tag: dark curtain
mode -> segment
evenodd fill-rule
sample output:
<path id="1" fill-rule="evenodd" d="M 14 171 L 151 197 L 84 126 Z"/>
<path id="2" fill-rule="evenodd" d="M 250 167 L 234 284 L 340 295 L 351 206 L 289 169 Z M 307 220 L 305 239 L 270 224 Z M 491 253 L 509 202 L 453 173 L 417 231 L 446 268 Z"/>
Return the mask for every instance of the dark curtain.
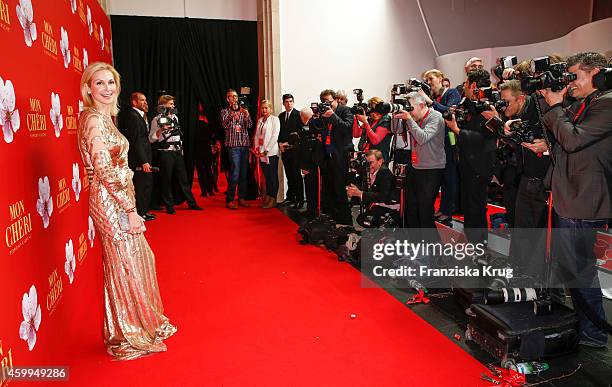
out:
<path id="1" fill-rule="evenodd" d="M 219 111 L 226 105 L 225 92 L 230 87 L 240 92 L 241 85 L 251 87 L 250 106 L 256 108 L 258 93 L 258 58 L 256 21 L 233 21 L 181 18 L 168 18 L 129 16 L 111 16 L 114 65 L 122 77 L 121 107 L 129 107 L 129 95 L 135 91 L 142 91 L 148 98 L 150 119 L 156 114 L 155 109 L 160 91 L 174 95 L 181 125 L 184 132 L 185 158 L 189 175 L 193 177 L 193 160 L 198 114 L 198 102 L 202 103 L 206 115 L 213 131 L 222 136 L 219 120 Z M 252 117 L 256 117 L 256 111 L 252 108 L 250 112 Z"/>

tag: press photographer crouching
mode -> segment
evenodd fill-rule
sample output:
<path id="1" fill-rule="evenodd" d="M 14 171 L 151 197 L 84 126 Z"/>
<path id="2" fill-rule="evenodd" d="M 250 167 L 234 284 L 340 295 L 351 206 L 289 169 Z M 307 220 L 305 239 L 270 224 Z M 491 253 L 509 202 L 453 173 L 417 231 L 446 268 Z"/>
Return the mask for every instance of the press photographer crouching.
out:
<path id="1" fill-rule="evenodd" d="M 376 149 L 380 151 L 386 164 L 390 161 L 390 148 L 392 136 L 390 130 L 390 118 L 388 112 L 384 112 L 382 98 L 378 97 L 369 98 L 366 111 L 366 106 L 360 105 L 363 98 L 361 89 L 355 89 L 359 104 L 353 107 L 352 112 L 354 115 L 353 130 L 353 138 L 360 138 L 358 149 L 365 152 L 372 149 Z"/>
<path id="2" fill-rule="evenodd" d="M 407 95 L 409 104 L 403 109 L 396 113 L 393 117 L 405 120 L 409 132 L 412 139 L 412 164 L 407 175 L 406 225 L 411 228 L 435 230 L 421 236 L 429 241 L 438 240 L 434 219 L 434 203 L 443 176 L 446 163 L 446 157 L 444 145 L 445 129 L 445 123 L 441 113 L 428 106 L 424 95 L 418 92 L 412 92 Z"/>
<path id="3" fill-rule="evenodd" d="M 597 230 L 605 228 L 612 217 L 612 96 L 610 77 L 612 70 L 607 68 L 606 58 L 599 53 L 586 52 L 567 57 L 567 71 L 575 76 L 568 86 L 557 91 L 549 89 L 542 90 L 542 94 L 551 108 L 543 117 L 543 124 L 554 136 L 558 143 L 553 148 L 552 190 L 555 214 L 555 227 L 558 234 L 556 240 L 555 261 L 558 265 L 560 280 L 569 285 L 573 303 L 576 307 L 580 322 L 581 344 L 593 347 L 606 347 L 610 326 L 605 327 L 605 316 L 593 249 Z M 567 92 L 578 100 L 567 109 L 562 106 Z"/>
<path id="4" fill-rule="evenodd" d="M 357 221 L 362 227 L 379 227 L 392 219 L 394 225 L 399 223 L 399 195 L 395 187 L 395 178 L 384 162 L 383 153 L 377 149 L 366 151 L 366 158 L 368 165 L 368 177 L 365 186 L 357 186 L 351 183 L 347 188 L 347 193 L 349 197 L 356 197 L 360 198 L 361 202 L 368 210 L 358 216 Z"/>
<path id="5" fill-rule="evenodd" d="M 152 120 L 149 138 L 150 142 L 154 143 L 159 154 L 160 172 L 162 199 L 166 207 L 166 213 L 174 215 L 176 212 L 174 208 L 173 183 L 173 177 L 177 181 L 179 188 L 186 199 L 188 203 L 189 208 L 195 210 L 201 210 L 202 208 L 198 206 L 194 197 L 191 191 L 187 176 L 183 157 L 182 134 L 175 111 L 175 98 L 170 95 L 161 95 L 158 100 L 158 115 Z"/>

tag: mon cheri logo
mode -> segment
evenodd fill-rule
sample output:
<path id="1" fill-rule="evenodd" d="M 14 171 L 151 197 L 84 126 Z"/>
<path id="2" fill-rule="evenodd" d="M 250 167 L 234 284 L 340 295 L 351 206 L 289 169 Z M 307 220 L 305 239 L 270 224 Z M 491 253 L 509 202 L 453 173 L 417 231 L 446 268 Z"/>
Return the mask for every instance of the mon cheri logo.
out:
<path id="1" fill-rule="evenodd" d="M 34 98 L 30 98 L 29 101 L 30 110 L 26 116 L 27 120 L 26 121 L 28 130 L 31 138 L 44 137 L 48 134 L 47 133 L 46 116 L 42 112 L 41 102 L 40 99 Z"/>
<path id="2" fill-rule="evenodd" d="M 66 178 L 61 178 L 58 182 L 58 193 L 56 196 L 56 207 L 60 214 L 66 210 L 70 205 L 71 198 L 70 191 L 70 187 L 67 183 Z"/>
<path id="3" fill-rule="evenodd" d="M 84 261 L 87 256 L 88 248 L 88 240 L 84 233 L 79 234 L 79 243 L 77 259 L 79 263 L 79 264 L 83 264 Z M 93 243 L 93 238 L 92 241 Z"/>
<path id="4" fill-rule="evenodd" d="M 67 105 L 67 114 L 65 119 L 66 127 L 68 134 L 76 134 L 77 130 L 78 122 L 78 118 L 74 108 L 72 105 Z"/>
<path id="5" fill-rule="evenodd" d="M 83 69 L 83 63 L 80 57 L 80 50 L 75 46 L 73 46 L 73 51 L 72 49 L 73 55 L 73 69 L 79 73 L 82 73 Z"/>
<path id="6" fill-rule="evenodd" d="M 5 242 L 11 256 L 13 254 L 21 247 L 31 240 L 32 230 L 32 224 L 31 213 L 25 209 L 24 199 L 9 205 L 9 224 L 5 230 Z"/>
<path id="7" fill-rule="evenodd" d="M 59 302 L 63 294 L 63 283 L 62 278 L 58 272 L 55 268 L 51 273 L 48 278 L 49 290 L 46 300 L 46 307 L 49 314 L 52 314 Z"/>
<path id="8" fill-rule="evenodd" d="M 13 367 L 14 363 L 13 364 L 12 350 L 11 348 L 2 346 L 4 341 L 0 340 L 0 387 L 4 387 L 8 386 L 9 381 L 8 375 L 5 370 Z"/>
<path id="9" fill-rule="evenodd" d="M 0 0 L 0 29 L 4 29 L 7 33 L 10 29 L 11 24 L 9 6 L 7 1 L 5 0 Z"/>
<path id="10" fill-rule="evenodd" d="M 54 34 L 53 27 L 50 23 L 44 20 L 44 29 L 42 33 L 42 41 L 44 52 L 52 58 L 56 60 L 58 59 L 58 45 L 57 40 Z"/>

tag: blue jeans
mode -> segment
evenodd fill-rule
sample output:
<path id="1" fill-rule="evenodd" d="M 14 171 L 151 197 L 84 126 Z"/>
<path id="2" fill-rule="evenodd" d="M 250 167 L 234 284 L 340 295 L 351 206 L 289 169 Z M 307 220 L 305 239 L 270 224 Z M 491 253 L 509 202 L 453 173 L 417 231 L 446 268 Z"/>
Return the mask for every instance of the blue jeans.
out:
<path id="1" fill-rule="evenodd" d="M 236 188 L 238 185 L 238 199 L 245 199 L 247 192 L 247 179 L 249 160 L 249 147 L 233 147 L 228 149 L 230 164 L 230 180 L 228 183 L 228 188 L 226 196 L 226 202 L 231 202 L 234 200 Z"/>
<path id="2" fill-rule="evenodd" d="M 608 220 L 589 220 L 565 218 L 556 214 L 555 225 L 556 230 L 554 263 L 556 264 L 556 274 L 569 288 L 573 303 L 579 319 L 581 334 L 586 334 L 592 339 L 607 343 L 607 334 L 593 323 L 585 312 L 585 307 L 589 307 L 598 318 L 605 322 L 606 318 L 602 303 L 602 295 L 597 274 L 596 259 L 593 250 L 597 229 L 603 229 L 607 224 Z M 588 305 L 584 305 L 575 298 L 577 293 Z"/>

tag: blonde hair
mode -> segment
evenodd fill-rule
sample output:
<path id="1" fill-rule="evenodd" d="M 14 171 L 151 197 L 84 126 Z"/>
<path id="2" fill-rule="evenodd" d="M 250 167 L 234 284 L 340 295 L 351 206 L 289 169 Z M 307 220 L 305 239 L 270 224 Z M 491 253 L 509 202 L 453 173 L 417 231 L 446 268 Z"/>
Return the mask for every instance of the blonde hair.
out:
<path id="1" fill-rule="evenodd" d="M 367 103 L 368 107 L 371 109 L 372 109 L 377 105 L 380 103 L 384 102 L 384 100 L 380 97 L 376 96 L 371 98 L 370 98 Z"/>
<path id="2" fill-rule="evenodd" d="M 437 69 L 431 69 L 426 71 L 422 74 L 422 78 L 426 80 L 428 76 L 432 75 L 438 78 L 445 78 L 444 73 L 441 71 Z"/>
<path id="3" fill-rule="evenodd" d="M 119 74 L 113 66 L 104 62 L 93 62 L 85 70 L 81 78 L 81 95 L 84 107 L 90 108 L 95 107 L 95 103 L 89 91 L 91 88 L 91 82 L 95 73 L 106 70 L 112 73 L 116 86 L 116 93 L 114 96 L 114 102 L 111 107 L 111 116 L 115 116 L 119 113 L 118 101 L 118 97 L 121 91 L 120 76 Z"/>
<path id="4" fill-rule="evenodd" d="M 158 99 L 158 105 L 164 105 L 170 101 L 174 101 L 177 99 L 173 96 L 168 94 L 164 94 L 166 95 L 161 95 Z"/>
<path id="5" fill-rule="evenodd" d="M 265 99 L 261 101 L 260 106 L 261 107 L 265 106 L 269 107 L 270 110 L 273 111 L 273 106 L 270 100 Z"/>

